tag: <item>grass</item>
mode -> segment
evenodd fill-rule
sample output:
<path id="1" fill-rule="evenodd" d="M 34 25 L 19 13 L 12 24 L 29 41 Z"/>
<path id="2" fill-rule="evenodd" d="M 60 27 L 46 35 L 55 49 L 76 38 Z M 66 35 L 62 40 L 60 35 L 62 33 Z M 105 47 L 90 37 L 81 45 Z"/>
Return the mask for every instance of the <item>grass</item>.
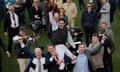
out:
<path id="1" fill-rule="evenodd" d="M 120 53 L 120 47 L 119 49 L 120 45 L 120 40 L 119 42 L 120 38 L 120 33 L 119 35 L 120 29 L 120 16 L 117 15 L 119 11 L 117 10 L 115 14 L 115 18 L 113 24 L 113 30 L 115 35 L 115 39 L 116 49 L 114 54 L 113 55 L 113 62 L 114 72 L 120 72 L 120 62 L 119 59 L 120 61 L 120 56 L 119 51 Z M 11 58 L 7 58 L 7 57 L 3 51 L 4 50 L 0 50 L 2 54 L 2 61 L 3 65 L 2 63 L 3 68 L 3 72 L 19 72 L 18 64 L 16 58 L 14 54 L 14 50 Z M 41 35 L 41 39 L 37 42 L 40 44 L 46 47 L 46 45 L 50 42 L 47 37 L 46 33 L 42 33 Z M 75 22 L 77 27 L 81 28 L 82 30 L 80 22 L 81 12 L 83 12 L 79 10 L 78 0 L 73 0 L 77 5 L 78 10 L 78 14 L 76 18 L 76 22 Z M 7 45 L 8 37 L 6 36 L 4 36 L 3 29 L 3 23 L 4 22 L 0 21 L 0 36 L 1 36 L 3 40 L 7 47 Z M 28 30 L 28 34 L 30 35 L 32 33 L 27 23 L 26 26 Z M 31 50 L 33 50 L 35 46 L 35 43 L 33 43 L 31 47 Z M 29 20 L 29 18 L 26 12 L 26 20 L 28 23 Z"/>

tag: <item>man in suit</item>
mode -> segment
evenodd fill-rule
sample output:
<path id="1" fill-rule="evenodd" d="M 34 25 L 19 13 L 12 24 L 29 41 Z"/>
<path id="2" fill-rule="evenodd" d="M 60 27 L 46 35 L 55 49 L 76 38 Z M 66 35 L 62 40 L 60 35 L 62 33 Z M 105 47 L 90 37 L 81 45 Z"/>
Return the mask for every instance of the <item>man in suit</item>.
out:
<path id="1" fill-rule="evenodd" d="M 1 48 L 5 51 L 8 57 L 10 57 L 11 56 L 9 52 L 10 51 L 6 51 L 8 50 L 6 49 L 4 44 L 0 36 L 0 44 Z M 2 61 L 1 52 L 0 55 L 0 72 L 2 72 Z"/>
<path id="2" fill-rule="evenodd" d="M 46 58 L 46 63 L 48 68 L 48 72 L 58 72 L 58 64 L 57 63 L 58 59 L 56 51 L 54 45 L 50 44 L 47 46 L 47 49 L 48 51 L 45 56 Z"/>
<path id="3" fill-rule="evenodd" d="M 87 9 L 86 7 L 85 11 L 83 11 L 81 19 L 81 23 L 84 31 L 85 32 L 86 42 L 88 46 L 90 42 L 90 37 L 91 39 L 93 32 L 94 34 L 97 28 L 97 23 L 98 19 L 97 12 L 96 11 L 91 8 L 93 8 L 91 3 L 88 3 L 87 5 Z"/>
<path id="4" fill-rule="evenodd" d="M 14 11 L 14 6 L 13 5 L 9 5 L 8 11 L 5 16 L 4 23 L 4 35 L 7 36 L 7 34 L 9 39 L 8 40 L 8 50 L 11 54 L 12 52 L 12 47 L 13 39 L 12 41 L 13 35 L 14 37 L 17 33 L 18 35 L 19 29 L 19 25 L 20 27 L 19 21 L 19 17 L 18 16 Z"/>

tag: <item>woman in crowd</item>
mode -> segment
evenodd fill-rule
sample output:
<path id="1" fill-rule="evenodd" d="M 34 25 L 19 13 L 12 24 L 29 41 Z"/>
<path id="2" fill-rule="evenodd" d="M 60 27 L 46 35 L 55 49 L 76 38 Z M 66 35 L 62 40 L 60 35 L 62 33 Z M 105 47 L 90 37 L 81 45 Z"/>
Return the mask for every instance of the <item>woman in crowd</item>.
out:
<path id="1" fill-rule="evenodd" d="M 39 32 L 40 32 L 42 20 L 42 11 L 39 6 L 39 1 L 37 0 L 33 0 L 33 4 L 30 10 L 31 12 L 32 21 L 34 22 L 38 21 L 39 23 L 37 24 L 39 24 L 37 28 L 34 30 L 32 31 L 34 31 L 33 34 L 34 36 L 40 38 Z M 36 25 L 36 24 L 35 23 L 35 25 Z"/>
<path id="2" fill-rule="evenodd" d="M 60 14 L 59 12 L 60 18 L 64 18 L 66 26 L 67 24 L 68 26 L 68 16 L 66 16 L 64 8 L 60 8 Z"/>

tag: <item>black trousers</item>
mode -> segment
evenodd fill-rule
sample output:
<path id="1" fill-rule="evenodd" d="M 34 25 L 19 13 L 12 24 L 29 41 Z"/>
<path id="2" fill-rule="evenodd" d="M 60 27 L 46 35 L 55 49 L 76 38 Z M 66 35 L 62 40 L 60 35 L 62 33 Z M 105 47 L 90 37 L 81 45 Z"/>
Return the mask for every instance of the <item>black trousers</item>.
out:
<path id="1" fill-rule="evenodd" d="M 115 11 L 110 11 L 110 22 L 112 23 L 114 20 L 114 15 Z"/>
<path id="2" fill-rule="evenodd" d="M 109 57 L 103 57 L 104 67 L 104 72 L 113 72 L 113 67 L 112 60 L 112 56 L 107 56 Z"/>
<path id="3" fill-rule="evenodd" d="M 63 0 L 63 3 L 67 2 L 65 1 L 67 0 Z"/>
<path id="4" fill-rule="evenodd" d="M 79 5 L 80 9 L 84 8 L 85 6 L 84 0 L 77 0 L 79 1 Z"/>
<path id="5" fill-rule="evenodd" d="M 85 39 L 87 46 L 88 46 L 91 40 L 92 34 L 96 32 L 96 27 L 93 27 L 83 26 L 83 29 L 85 34 L 85 38 L 86 40 Z"/>
<path id="6" fill-rule="evenodd" d="M 98 68 L 96 72 L 104 72 L 104 68 Z"/>
<path id="7" fill-rule="evenodd" d="M 9 36 L 8 43 L 8 50 L 11 54 L 12 52 L 12 47 L 13 41 L 13 37 L 18 34 L 19 30 L 19 28 L 15 28 L 15 29 L 12 28 L 8 30 L 8 38 Z"/>

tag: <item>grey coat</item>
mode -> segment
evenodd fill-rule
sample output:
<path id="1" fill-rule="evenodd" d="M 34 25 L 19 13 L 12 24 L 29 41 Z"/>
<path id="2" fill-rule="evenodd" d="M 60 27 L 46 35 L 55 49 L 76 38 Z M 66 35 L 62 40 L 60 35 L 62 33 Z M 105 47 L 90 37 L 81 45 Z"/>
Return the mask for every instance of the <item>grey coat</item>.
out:
<path id="1" fill-rule="evenodd" d="M 108 28 L 111 28 L 110 19 L 110 4 L 107 2 L 103 4 L 101 10 L 100 9 L 101 16 L 100 23 L 105 22 L 107 23 Z"/>

